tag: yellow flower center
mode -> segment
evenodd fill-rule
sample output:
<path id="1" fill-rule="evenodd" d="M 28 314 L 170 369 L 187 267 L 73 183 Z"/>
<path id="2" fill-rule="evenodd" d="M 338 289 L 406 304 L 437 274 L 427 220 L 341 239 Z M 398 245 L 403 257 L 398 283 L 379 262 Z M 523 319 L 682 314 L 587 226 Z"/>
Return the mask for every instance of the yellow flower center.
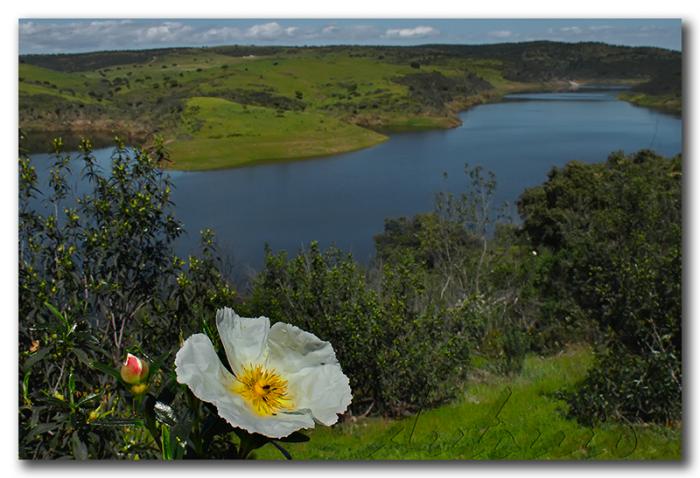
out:
<path id="1" fill-rule="evenodd" d="M 292 403 L 287 393 L 287 382 L 273 369 L 267 370 L 261 365 L 249 366 L 244 366 L 240 374 L 238 374 L 232 387 L 232 391 L 241 395 L 256 413 L 261 416 L 269 416 L 274 415 L 281 410 L 292 409 Z"/>

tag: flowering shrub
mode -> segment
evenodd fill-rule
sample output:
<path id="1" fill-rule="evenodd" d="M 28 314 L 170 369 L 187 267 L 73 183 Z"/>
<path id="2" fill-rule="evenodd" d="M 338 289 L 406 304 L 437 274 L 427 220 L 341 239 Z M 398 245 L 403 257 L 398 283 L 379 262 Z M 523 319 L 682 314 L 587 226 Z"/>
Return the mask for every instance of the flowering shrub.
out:
<path id="1" fill-rule="evenodd" d="M 97 367 L 120 380 L 123 386 L 131 391 L 134 414 L 130 422 L 149 434 L 158 445 L 162 459 L 199 458 L 247 458 L 253 450 L 271 442 L 289 459 L 291 455 L 277 441 L 297 442 L 309 440 L 297 430 L 314 427 L 316 422 L 329 426 L 337 422 L 338 416 L 346 410 L 352 398 L 348 379 L 343 373 L 330 343 L 322 341 L 313 335 L 289 324 L 277 323 L 270 327 L 268 318 L 242 318 L 227 307 L 217 311 L 217 329 L 229 367 L 224 366 L 210 338 L 204 333 L 194 334 L 185 341 L 176 355 L 174 372 L 167 363 L 157 363 L 152 372 L 143 358 L 128 354 L 119 372 L 103 365 Z M 149 391 L 150 382 L 160 385 L 157 393 Z"/>
<path id="2" fill-rule="evenodd" d="M 129 417 L 135 397 L 149 404 L 145 390 L 160 387 L 167 378 L 157 373 L 158 365 L 174 359 L 180 336 L 208 328 L 218 307 L 231 302 L 236 294 L 223 278 L 214 249 L 213 234 L 204 230 L 202 255 L 185 261 L 175 256 L 171 245 L 183 230 L 172 214 L 170 198 L 172 185 L 160 168 L 168 153 L 157 141 L 152 149 L 128 149 L 118 140 L 108 172 L 101 169 L 92 153 L 90 141 L 84 140 L 76 157 L 63 153 L 63 142 L 56 139 L 54 159 L 47 180 L 41 179 L 29 158 L 20 151 L 19 172 L 19 455 L 23 458 L 152 458 L 161 455 L 150 439 L 134 426 Z M 132 381 L 126 371 L 124 379 L 111 365 L 122 361 L 129 351 L 137 358 L 149 357 L 151 377 L 141 376 L 141 382 L 118 388 L 114 382 Z M 70 186 L 81 177 L 86 190 L 79 195 Z"/>

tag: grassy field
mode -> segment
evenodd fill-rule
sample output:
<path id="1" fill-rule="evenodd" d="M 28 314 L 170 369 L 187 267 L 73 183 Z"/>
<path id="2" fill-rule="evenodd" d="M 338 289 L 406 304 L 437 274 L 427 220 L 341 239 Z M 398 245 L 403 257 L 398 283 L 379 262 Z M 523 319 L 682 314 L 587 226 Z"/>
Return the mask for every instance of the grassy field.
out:
<path id="1" fill-rule="evenodd" d="M 362 148 L 384 141 L 387 137 L 364 128 L 343 122 L 333 117 L 311 112 L 278 112 L 270 108 L 243 105 L 219 98 L 207 97 L 196 97 L 188 100 L 179 134 L 184 139 L 175 141 L 170 148 L 180 170 L 197 170 L 233 167 L 267 160 L 294 159 L 326 155 Z M 201 151 L 208 151 L 205 157 Z"/>
<path id="2" fill-rule="evenodd" d="M 468 387 L 461 399 L 453 403 L 400 420 L 370 418 L 347 422 L 331 428 L 320 428 L 310 431 L 311 442 L 284 445 L 294 458 L 300 460 L 438 460 L 449 459 L 474 460 L 679 460 L 681 456 L 681 430 L 662 426 L 606 424 L 590 429 L 565 416 L 566 404 L 555 397 L 556 391 L 568 389 L 583 378 L 592 361 L 592 351 L 583 347 L 575 347 L 559 355 L 545 358 L 528 357 L 521 375 L 511 378 L 483 376 Z M 260 459 L 284 459 L 272 445 L 265 445 L 255 456 Z"/>
<path id="3" fill-rule="evenodd" d="M 679 115 L 682 113 L 682 101 L 681 97 L 674 95 L 652 95 L 636 92 L 624 92 L 619 95 L 620 99 L 631 103 L 638 106 L 656 109 Z"/>
<path id="4" fill-rule="evenodd" d="M 81 134 L 141 137 L 152 131 L 164 136 L 173 154 L 171 168 L 193 170 L 233 167 L 264 161 L 296 159 L 338 153 L 371 146 L 385 140 L 388 133 L 454 127 L 461 123 L 456 113 L 477 104 L 497 100 L 508 92 L 536 89 L 555 89 L 569 83 L 556 79 L 541 58 L 530 65 L 520 66 L 521 56 L 508 50 L 490 52 L 504 59 L 480 57 L 476 52 L 465 54 L 427 49 L 387 49 L 369 47 L 232 49 L 195 48 L 143 51 L 124 62 L 115 61 L 120 52 L 93 53 L 95 61 L 80 68 L 79 60 L 58 72 L 57 57 L 34 64 L 20 57 L 19 74 L 20 127 L 27 131 L 43 131 L 48 145 L 53 134 L 68 131 Z M 639 104 L 660 107 L 651 98 L 622 98 Z"/>
<path id="5" fill-rule="evenodd" d="M 396 79 L 416 74 L 437 75 L 457 85 L 469 73 L 491 82 L 491 93 L 513 89 L 518 85 L 502 77 L 500 61 L 472 59 L 452 60 L 416 68 L 407 62 L 388 61 L 381 55 L 357 55 L 349 51 L 339 52 L 297 51 L 293 54 L 229 56 L 207 49 L 185 49 L 154 56 L 150 61 L 73 72 L 57 71 L 25 63 L 19 64 L 20 126 L 29 131 L 59 131 L 107 128 L 111 131 L 94 131 L 100 134 L 138 134 L 130 129 L 148 124 L 165 136 L 173 161 L 168 167 L 185 170 L 217 169 L 270 161 L 307 158 L 345 152 L 367 147 L 385 141 L 388 133 L 454 127 L 460 124 L 456 114 L 459 110 L 485 101 L 482 95 L 454 95 L 444 98 L 445 85 L 435 88 L 441 96 L 433 101 L 417 95 L 415 87 L 400 83 Z M 111 121 L 98 121 L 107 116 Z"/>

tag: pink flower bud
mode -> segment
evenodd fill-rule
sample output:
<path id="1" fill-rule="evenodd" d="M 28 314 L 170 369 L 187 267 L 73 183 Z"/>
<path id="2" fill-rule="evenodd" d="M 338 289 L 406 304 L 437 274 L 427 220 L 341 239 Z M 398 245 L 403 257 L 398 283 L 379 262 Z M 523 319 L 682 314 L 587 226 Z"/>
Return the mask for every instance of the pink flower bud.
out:
<path id="1" fill-rule="evenodd" d="M 147 378 L 149 370 L 147 362 L 129 353 L 121 368 L 120 373 L 123 380 L 127 383 L 132 385 L 141 383 Z"/>

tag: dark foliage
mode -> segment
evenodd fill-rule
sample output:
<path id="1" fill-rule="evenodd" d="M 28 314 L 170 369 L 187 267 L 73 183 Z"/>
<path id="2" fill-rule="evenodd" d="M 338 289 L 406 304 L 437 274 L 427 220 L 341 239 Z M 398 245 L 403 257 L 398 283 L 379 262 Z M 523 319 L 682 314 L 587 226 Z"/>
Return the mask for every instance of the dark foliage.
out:
<path id="1" fill-rule="evenodd" d="M 412 97 L 424 106 L 437 110 L 442 110 L 452 101 L 460 97 L 470 96 L 492 88 L 492 84 L 472 73 L 465 74 L 461 77 L 447 77 L 437 71 L 428 73 L 415 73 L 394 79 L 394 82 L 408 86 Z"/>
<path id="2" fill-rule="evenodd" d="M 245 105 L 252 105 L 273 108 L 284 111 L 302 111 L 306 108 L 306 104 L 298 97 L 292 98 L 276 94 L 272 91 L 265 90 L 239 89 L 228 89 L 224 90 L 213 90 L 205 96 L 219 97 Z"/>
<path id="3" fill-rule="evenodd" d="M 573 413 L 583 420 L 601 420 L 611 417 L 659 421 L 679 419 L 682 388 L 681 365 L 681 288 L 682 280 L 681 187 L 682 181 L 681 158 L 665 159 L 647 150 L 632 155 L 612 154 L 606 163 L 590 165 L 570 162 L 564 169 L 554 169 L 544 185 L 526 191 L 521 198 L 519 208 L 524 220 L 523 229 L 536 249 L 544 253 L 548 265 L 541 269 L 539 289 L 544 304 L 560 304 L 558 309 L 543 307 L 542 327 L 557 329 L 569 320 L 580 328 L 594 322 L 599 333 L 606 335 L 608 345 L 601 350 L 597 366 L 571 401 Z M 561 309 L 564 305 L 572 307 L 567 313 Z"/>
<path id="4" fill-rule="evenodd" d="M 103 51 L 83 53 L 57 54 L 33 54 L 20 56 L 20 62 L 60 71 L 72 72 L 93 70 L 129 64 L 137 64 L 155 61 L 175 51 L 197 51 L 197 49 L 179 48 L 164 48 L 160 49 Z"/>
<path id="5" fill-rule="evenodd" d="M 507 78 L 520 81 L 543 81 L 555 79 L 584 78 L 652 78 L 668 72 L 681 72 L 681 52 L 658 48 L 618 46 L 595 42 L 568 43 L 548 41 L 534 41 L 532 42 L 504 43 L 485 45 L 424 45 L 405 47 L 377 46 L 274 47 L 266 46 L 221 46 L 207 49 L 222 54 L 238 57 L 252 55 L 260 56 L 280 54 L 292 54 L 298 51 L 314 51 L 320 54 L 346 52 L 359 57 L 373 57 L 408 64 L 415 63 L 419 66 L 454 58 L 496 59 L 505 62 Z M 52 55 L 21 55 L 19 61 L 61 71 L 83 71 L 130 63 L 144 63 L 174 51 L 197 51 L 196 48 L 101 52 Z"/>
<path id="6" fill-rule="evenodd" d="M 158 457 L 158 445 L 134 428 L 129 429 L 133 398 L 105 371 L 115 368 L 128 350 L 153 360 L 152 375 L 161 363 L 171 363 L 182 336 L 208 329 L 217 308 L 232 301 L 235 294 L 220 274 L 211 233 L 204 233 L 202 256 L 189 258 L 188 266 L 172 253 L 172 242 L 183 230 L 171 212 L 170 196 L 172 185 L 157 165 L 168 158 L 158 141 L 153 150 L 129 149 L 118 141 L 108 174 L 100 170 L 92 153 L 90 141 L 82 141 L 80 158 L 62 153 L 62 140 L 55 140 L 55 158 L 47 187 L 39 188 L 37 173 L 28 158 L 20 153 L 19 242 L 19 308 L 20 404 L 19 454 L 21 458 L 53 458 L 71 456 L 77 458 Z M 92 189 L 78 197 L 68 185 L 79 175 Z M 153 378 L 151 386 L 158 387 L 171 378 L 165 373 Z"/>
<path id="7" fill-rule="evenodd" d="M 385 265 L 376 288 L 369 283 L 366 273 L 351 257 L 335 249 L 321 252 L 317 244 L 312 242 L 310 249 L 289 260 L 282 254 L 275 255 L 268 251 L 265 268 L 255 280 L 251 299 L 247 305 L 251 315 L 266 314 L 273 320 L 291 323 L 310 331 L 333 344 L 344 371 L 350 378 L 353 391 L 353 409 L 356 414 L 369 411 L 398 415 L 436 405 L 456 395 L 468 369 L 469 343 L 461 317 L 450 313 L 438 304 L 426 302 L 424 294 L 424 271 L 409 255 L 399 262 Z"/>

